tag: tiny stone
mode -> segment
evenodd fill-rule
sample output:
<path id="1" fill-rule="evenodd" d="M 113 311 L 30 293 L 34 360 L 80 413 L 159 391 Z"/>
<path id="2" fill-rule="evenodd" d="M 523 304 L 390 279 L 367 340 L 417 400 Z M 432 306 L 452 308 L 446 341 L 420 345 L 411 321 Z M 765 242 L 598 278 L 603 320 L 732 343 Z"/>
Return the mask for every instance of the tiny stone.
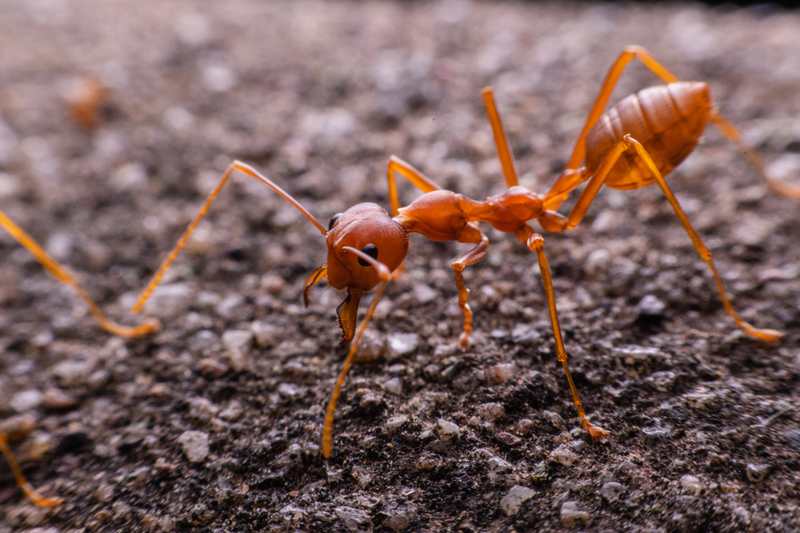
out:
<path id="1" fill-rule="evenodd" d="M 426 285 L 415 285 L 412 292 L 414 297 L 418 303 L 425 304 L 429 303 L 434 300 L 438 297 L 438 292 Z"/>
<path id="2" fill-rule="evenodd" d="M 491 457 L 487 462 L 487 464 L 490 478 L 495 478 L 499 474 L 511 471 L 513 468 L 511 464 L 504 460 L 498 457 Z"/>
<path id="3" fill-rule="evenodd" d="M 479 405 L 477 409 L 477 412 L 482 419 L 486 421 L 493 421 L 503 417 L 506 415 L 505 409 L 501 404 L 492 402 Z"/>
<path id="4" fill-rule="evenodd" d="M 571 501 L 567 501 L 562 504 L 560 511 L 560 515 L 562 523 L 566 528 L 581 523 L 588 523 L 590 518 L 589 514 L 584 511 L 579 511 L 577 502 Z"/>
<path id="5" fill-rule="evenodd" d="M 389 518 L 383 521 L 383 525 L 396 532 L 400 532 L 406 530 L 414 519 L 414 513 L 407 510 L 396 510 L 398 511 L 393 511 Z"/>
<path id="6" fill-rule="evenodd" d="M 570 442 L 569 445 L 575 452 L 579 453 L 586 449 L 587 446 L 585 441 L 583 440 L 577 439 Z"/>
<path id="7" fill-rule="evenodd" d="M 576 453 L 572 451 L 568 445 L 562 444 L 550 453 L 550 459 L 563 465 L 564 466 L 570 466 L 580 458 Z"/>
<path id="8" fill-rule="evenodd" d="M 542 412 L 542 414 L 555 428 L 559 429 L 564 427 L 565 423 L 564 419 L 557 413 L 547 410 Z"/>
<path id="9" fill-rule="evenodd" d="M 663 301 L 652 295 L 647 295 L 638 303 L 637 308 L 640 318 L 659 318 L 663 317 L 666 305 Z"/>
<path id="10" fill-rule="evenodd" d="M 498 307 L 498 310 L 502 316 L 509 317 L 517 317 L 522 311 L 522 306 L 512 299 L 506 298 L 501 301 Z"/>
<path id="11" fill-rule="evenodd" d="M 92 492 L 92 496 L 100 503 L 107 503 L 111 501 L 113 497 L 114 493 L 114 487 L 107 483 L 99 483 Z"/>
<path id="12" fill-rule="evenodd" d="M 685 475 L 681 477 L 680 482 L 683 491 L 687 493 L 695 496 L 699 496 L 705 488 L 705 486 L 700 479 L 695 476 L 691 475 Z"/>
<path id="13" fill-rule="evenodd" d="M 360 533 L 363 532 L 373 532 L 373 525 L 369 516 L 366 512 L 349 507 L 342 506 L 335 508 L 336 515 L 343 521 L 345 526 L 348 530 Z"/>
<path id="14" fill-rule="evenodd" d="M 382 387 L 386 391 L 396 395 L 402 394 L 403 387 L 402 380 L 398 377 L 393 377 L 384 383 Z"/>
<path id="15" fill-rule="evenodd" d="M 749 481 L 754 482 L 759 482 L 764 480 L 772 469 L 772 466 L 768 464 L 758 464 L 748 463 L 746 466 L 746 474 Z"/>
<path id="16" fill-rule="evenodd" d="M 241 403 L 233 399 L 229 404 L 224 410 L 219 413 L 219 417 L 224 420 L 230 422 L 234 422 L 242 416 L 243 412 L 243 407 Z"/>
<path id="17" fill-rule="evenodd" d="M 537 494 L 537 492 L 529 488 L 518 485 L 514 485 L 504 497 L 500 500 L 500 507 L 507 516 L 512 516 L 518 512 L 523 502 L 531 498 Z"/>
<path id="18" fill-rule="evenodd" d="M 506 432 L 501 432 L 494 438 L 498 441 L 507 446 L 512 447 L 517 445 L 521 443 L 521 439 L 516 436 Z"/>
<path id="19" fill-rule="evenodd" d="M 452 422 L 440 418 L 437 422 L 437 429 L 439 434 L 441 438 L 449 439 L 450 438 L 457 438 L 461 435 L 461 430 L 458 425 Z"/>
<path id="20" fill-rule="evenodd" d="M 211 358 L 204 358 L 198 362 L 196 369 L 199 373 L 208 377 L 219 378 L 226 374 L 229 370 L 229 367 L 223 363 Z"/>
<path id="21" fill-rule="evenodd" d="M 32 432 L 37 427 L 37 420 L 33 413 L 25 413 L 27 414 L 16 415 L 4 420 L 0 426 L 2 430 L 10 440 L 19 440 L 24 438 Z"/>
<path id="22" fill-rule="evenodd" d="M 792 446 L 796 451 L 800 451 L 800 430 L 793 428 L 785 431 L 782 436 L 785 442 Z"/>
<path id="23" fill-rule="evenodd" d="M 39 461 L 44 459 L 46 455 L 50 453 L 55 447 L 55 440 L 51 434 L 41 431 L 37 431 L 32 434 L 30 441 L 31 440 L 26 459 L 32 461 Z"/>
<path id="24" fill-rule="evenodd" d="M 184 453 L 191 462 L 200 462 L 205 460 L 209 453 L 209 438 L 208 434 L 203 432 L 190 430 L 183 433 L 178 439 Z"/>
<path id="25" fill-rule="evenodd" d="M 60 389 L 52 388 L 45 391 L 42 401 L 42 404 L 44 408 L 57 410 L 64 409 L 68 409 L 73 407 L 79 402 L 76 398 L 66 393 Z"/>
<path id="26" fill-rule="evenodd" d="M 281 395 L 289 399 L 293 400 L 300 399 L 305 393 L 305 389 L 298 387 L 291 383 L 282 383 L 277 387 L 277 392 Z"/>
<path id="27" fill-rule="evenodd" d="M 74 360 L 64 360 L 51 367 L 49 371 L 58 379 L 61 386 L 69 387 L 81 384 L 92 371 L 94 366 L 93 362 Z"/>
<path id="28" fill-rule="evenodd" d="M 278 327 L 271 324 L 259 321 L 254 321 L 251 325 L 251 330 L 255 337 L 258 346 L 263 347 L 269 347 L 278 344 L 280 337 L 280 330 Z"/>
<path id="29" fill-rule="evenodd" d="M 397 333 L 389 335 L 388 339 L 390 348 L 395 357 L 399 357 L 410 354 L 418 348 L 420 340 L 418 335 L 415 333 Z"/>
<path id="30" fill-rule="evenodd" d="M 247 350 L 254 337 L 253 331 L 239 330 L 227 330 L 222 337 L 222 343 L 225 348 L 229 350 Z"/>
<path id="31" fill-rule="evenodd" d="M 86 383 L 92 392 L 97 392 L 110 382 L 111 378 L 110 374 L 107 370 L 103 369 L 99 369 L 94 372 L 86 379 Z"/>
<path id="32" fill-rule="evenodd" d="M 404 415 L 399 415 L 389 418 L 384 425 L 387 429 L 392 430 L 398 429 L 402 426 L 409 420 L 408 416 Z"/>
<path id="33" fill-rule="evenodd" d="M 191 290 L 187 284 L 176 283 L 172 284 L 162 285 L 156 288 L 150 298 L 143 306 L 143 312 L 151 316 L 162 318 L 172 318 L 184 315 L 189 308 L 191 297 Z"/>
<path id="34" fill-rule="evenodd" d="M 441 366 L 434 364 L 428 364 L 423 370 L 423 374 L 426 380 L 435 382 L 439 380 L 441 376 Z"/>
<path id="35" fill-rule="evenodd" d="M 226 319 L 233 319 L 236 315 L 237 310 L 245 304 L 245 300 L 244 296 L 236 294 L 228 297 L 219 302 L 215 307 L 215 310 L 217 314 Z"/>
<path id="36" fill-rule="evenodd" d="M 600 490 L 600 494 L 607 502 L 612 503 L 618 501 L 621 494 L 623 493 L 624 489 L 623 485 L 617 482 L 607 482 L 602 486 Z"/>
<path id="37" fill-rule="evenodd" d="M 9 403 L 12 409 L 13 409 L 18 413 L 23 413 L 35 409 L 40 406 L 43 400 L 43 393 L 37 389 L 29 389 L 31 390 L 21 391 L 14 395 Z"/>
<path id="38" fill-rule="evenodd" d="M 517 368 L 515 364 L 511 363 L 504 363 L 502 364 L 498 364 L 491 367 L 486 370 L 486 379 L 491 382 L 496 383 L 503 383 L 513 378 L 517 373 Z"/>

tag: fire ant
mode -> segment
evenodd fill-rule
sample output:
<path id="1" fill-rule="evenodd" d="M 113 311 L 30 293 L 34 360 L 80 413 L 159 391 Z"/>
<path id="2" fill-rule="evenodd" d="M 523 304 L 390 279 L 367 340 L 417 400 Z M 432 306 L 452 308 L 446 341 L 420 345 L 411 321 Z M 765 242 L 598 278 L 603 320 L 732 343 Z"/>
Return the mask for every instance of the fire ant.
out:
<path id="1" fill-rule="evenodd" d="M 709 87 L 703 82 L 681 82 L 641 47 L 626 47 L 611 67 L 565 169 L 548 193 L 540 195 L 518 185 L 514 159 L 490 87 L 482 91 L 508 190 L 480 202 L 441 188 L 411 165 L 392 155 L 388 163 L 387 174 L 392 216 L 376 204 L 362 203 L 332 217 L 327 228 L 284 190 L 249 165 L 234 160 L 133 307 L 132 314 L 140 310 L 234 171 L 239 171 L 267 185 L 306 216 L 327 239 L 328 261 L 307 278 L 302 295 L 307 304 L 311 287 L 326 279 L 331 287 L 348 292 L 336 311 L 344 345 L 351 344 L 327 406 L 322 439 L 322 454 L 328 459 L 332 450 L 332 430 L 336 404 L 348 372 L 357 355 L 358 344 L 373 315 L 387 283 L 400 273 L 409 247 L 409 233 L 419 233 L 432 240 L 474 244 L 473 248 L 452 263 L 458 294 L 458 303 L 464 315 L 464 328 L 459 340 L 462 347 L 468 347 L 473 323 L 462 271 L 487 256 L 489 241 L 477 224 L 483 222 L 514 236 L 538 257 L 559 362 L 563 366 L 582 425 L 594 439 L 601 439 L 609 432 L 588 421 L 568 367 L 568 357 L 561 336 L 554 291 L 542 236 L 526 223 L 535 218 L 547 232 L 560 232 L 578 226 L 602 185 L 626 191 L 658 183 L 702 259 L 709 265 L 726 311 L 745 333 L 772 344 L 783 335 L 775 330 L 755 328 L 740 318 L 731 305 L 709 251 L 698 236 L 664 178 L 693 151 L 709 121 L 742 150 L 767 187 L 786 197 L 800 200 L 800 189 L 766 177 L 764 161 L 743 139 L 739 131 L 712 107 Z M 103 328 L 114 334 L 135 337 L 155 331 L 159 324 L 149 321 L 136 328 L 126 328 L 108 321 L 81 286 L 28 237 L 0 212 L 0 224 L 29 249 L 56 278 L 74 287 Z M 667 84 L 645 89 L 622 100 L 607 112 L 603 112 L 622 70 L 635 57 Z M 407 207 L 400 207 L 395 174 L 403 176 L 424 193 Z M 555 212 L 574 189 L 588 181 L 568 217 Z M 357 332 L 358 306 L 365 293 L 375 288 L 376 294 Z M 18 475 L 18 470 L 0 432 L 0 447 Z M 44 506 L 57 500 L 35 499 L 30 489 L 25 491 L 34 502 Z M 17 478 L 21 487 L 26 483 L 20 472 Z"/>

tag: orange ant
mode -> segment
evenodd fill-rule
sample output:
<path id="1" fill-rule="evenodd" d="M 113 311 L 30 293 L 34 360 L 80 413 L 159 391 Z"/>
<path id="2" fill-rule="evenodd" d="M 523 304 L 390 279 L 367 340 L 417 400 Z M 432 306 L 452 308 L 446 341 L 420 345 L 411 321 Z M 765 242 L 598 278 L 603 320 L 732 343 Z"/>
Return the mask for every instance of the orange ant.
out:
<path id="1" fill-rule="evenodd" d="M 464 315 L 464 330 L 458 341 L 467 348 L 472 328 L 472 313 L 467 302 L 469 292 L 463 281 L 463 269 L 482 260 L 488 252 L 488 239 L 479 229 L 477 222 L 486 222 L 501 231 L 512 234 L 538 256 L 556 347 L 558 360 L 562 363 L 582 425 L 594 439 L 601 439 L 609 432 L 589 422 L 571 376 L 560 330 L 553 287 L 543 239 L 527 222 L 536 219 L 546 231 L 558 232 L 577 227 L 603 184 L 625 191 L 658 183 L 702 259 L 709 264 L 726 311 L 743 331 L 766 342 L 775 343 L 783 334 L 774 330 L 755 328 L 740 318 L 731 305 L 709 252 L 692 226 L 664 179 L 694 148 L 709 121 L 742 150 L 768 188 L 790 198 L 800 199 L 800 189 L 766 177 L 764 161 L 742 138 L 740 132 L 712 107 L 708 86 L 701 82 L 681 82 L 641 47 L 627 46 L 610 70 L 586 122 L 567 166 L 548 193 L 540 195 L 518 185 L 514 159 L 490 87 L 482 91 L 508 190 L 482 202 L 442 189 L 412 166 L 393 156 L 389 159 L 387 176 L 393 217 L 374 203 L 361 203 L 331 218 L 327 229 L 295 199 L 249 165 L 234 160 L 133 307 L 132 314 L 140 310 L 234 171 L 239 171 L 267 185 L 306 216 L 327 239 L 328 261 L 307 278 L 302 296 L 307 304 L 310 288 L 327 278 L 328 285 L 348 293 L 336 312 L 342 332 L 342 344 L 351 344 L 328 403 L 322 437 L 322 454 L 328 459 L 332 450 L 332 431 L 335 409 L 346 375 L 356 358 L 358 344 L 373 315 L 388 281 L 399 274 L 409 247 L 409 233 L 419 233 L 434 241 L 456 241 L 476 245 L 452 263 L 458 294 L 458 303 Z M 136 328 L 123 328 L 106 319 L 85 291 L 31 239 L 0 213 L 0 223 L 38 258 L 41 263 L 60 280 L 75 287 L 103 328 L 115 334 L 134 337 L 156 331 L 158 324 L 150 321 Z M 623 69 L 635 56 L 668 85 L 648 88 L 626 98 L 604 114 L 611 93 Z M 407 206 L 400 208 L 395 173 L 405 177 L 425 194 Z M 555 211 L 581 183 L 588 182 L 568 217 Z M 363 295 L 374 288 L 377 292 L 357 332 L 357 311 Z M 17 474 L 10 451 L 4 446 L 0 446 Z M 23 487 L 21 473 L 17 480 Z"/>

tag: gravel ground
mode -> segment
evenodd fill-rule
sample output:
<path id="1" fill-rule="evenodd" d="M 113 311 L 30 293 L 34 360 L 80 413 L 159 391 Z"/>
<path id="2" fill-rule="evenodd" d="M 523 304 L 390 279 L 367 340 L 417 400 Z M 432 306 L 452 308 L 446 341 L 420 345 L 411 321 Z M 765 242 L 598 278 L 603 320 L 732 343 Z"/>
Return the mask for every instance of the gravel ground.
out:
<path id="1" fill-rule="evenodd" d="M 580 428 L 554 348 L 536 258 L 510 236 L 491 231 L 489 257 L 466 272 L 477 329 L 467 354 L 456 349 L 461 323 L 450 264 L 467 246 L 415 238 L 403 278 L 390 284 L 363 347 L 377 359 L 352 368 L 337 412 L 333 456 L 326 462 L 319 451 L 323 410 L 344 356 L 333 312 L 343 296 L 318 287 L 307 310 L 300 299 L 304 280 L 326 258 L 323 238 L 303 216 L 269 190 L 240 176 L 223 193 L 149 309 L 165 326 L 155 337 L 124 341 L 100 330 L 72 291 L 58 283 L 4 232 L 0 237 L 0 420 L 27 435 L 12 445 L 35 486 L 66 501 L 59 509 L 38 509 L 25 501 L 6 466 L 0 463 L 0 531 L 59 531 L 799 531 L 800 228 L 798 204 L 766 191 L 739 152 L 711 129 L 697 151 L 669 178 L 679 199 L 712 252 L 737 309 L 752 323 L 787 333 L 778 347 L 746 338 L 725 314 L 711 277 L 659 190 L 602 191 L 578 229 L 545 236 L 572 372 L 591 419 L 612 432 L 604 443 L 593 443 Z M 276 181 L 322 221 L 358 202 L 373 201 L 389 209 L 384 165 L 392 153 L 408 161 L 445 187 L 477 199 L 503 191 L 503 179 L 478 90 L 494 84 L 524 185 L 543 193 L 563 168 L 605 72 L 626 44 L 641 44 L 680 78 L 707 81 L 720 108 L 766 156 L 773 174 L 800 179 L 800 16 L 792 12 L 712 10 L 689 4 L 622 7 L 584 3 L 350 3 L 225 1 L 1 0 L 0 19 L 0 208 L 72 270 L 112 317 L 135 325 L 127 310 L 232 158 L 248 161 Z M 92 75 L 109 89 L 97 126 L 87 131 L 70 117 L 65 100 Z M 658 82 L 640 64 L 631 64 L 611 101 Z M 403 183 L 404 204 L 418 195 Z"/>

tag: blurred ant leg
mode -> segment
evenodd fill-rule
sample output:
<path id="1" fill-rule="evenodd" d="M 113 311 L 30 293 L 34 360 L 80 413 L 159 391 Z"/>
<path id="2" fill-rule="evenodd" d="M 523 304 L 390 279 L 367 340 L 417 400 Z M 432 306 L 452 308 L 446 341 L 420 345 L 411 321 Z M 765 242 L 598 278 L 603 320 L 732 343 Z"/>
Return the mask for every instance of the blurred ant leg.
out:
<path id="1" fill-rule="evenodd" d="M 494 138 L 506 182 L 509 188 L 518 185 L 518 176 L 514 158 L 509 146 L 508 138 L 505 131 L 498 111 L 494 100 L 492 87 L 486 87 L 481 92 L 492 128 Z"/>
<path id="2" fill-rule="evenodd" d="M 272 189 L 289 202 L 303 214 L 319 229 L 323 236 L 327 235 L 327 231 L 304 207 L 281 188 L 249 165 L 235 160 L 226 170 L 219 182 L 207 199 L 197 216 L 189 225 L 180 239 L 142 293 L 131 311 L 134 314 L 138 313 L 160 282 L 165 273 L 187 242 L 189 237 L 206 213 L 233 171 L 237 170 L 263 183 Z"/>
<path id="3" fill-rule="evenodd" d="M 340 372 L 330 398 L 325 418 L 322 442 L 322 450 L 325 458 L 329 458 L 332 451 L 332 430 L 336 405 L 346 376 L 355 359 L 359 342 L 373 315 L 387 283 L 391 278 L 391 273 L 385 265 L 361 251 L 346 245 L 343 250 L 354 253 L 360 258 L 368 262 L 377 269 L 381 280 L 377 287 L 375 295 L 358 332 L 354 339 Z"/>
<path id="4" fill-rule="evenodd" d="M 408 163 L 395 156 L 391 156 L 388 163 L 387 174 L 388 181 L 390 202 L 392 207 L 392 217 L 397 216 L 400 206 L 395 177 L 395 171 L 406 178 L 416 187 L 426 193 L 442 189 L 440 187 Z"/>
<path id="5" fill-rule="evenodd" d="M 756 171 L 762 181 L 770 190 L 788 198 L 796 200 L 800 200 L 800 186 L 791 186 L 779 180 L 769 178 L 766 174 L 765 162 L 756 149 L 749 145 L 745 140 L 738 129 L 724 118 L 720 113 L 713 111 L 709 119 L 714 125 L 727 139 L 735 144 L 745 156 L 750 164 Z"/>
<path id="6" fill-rule="evenodd" d="M 31 237 L 0 211 L 0 225 L 7 231 L 22 245 L 31 252 L 38 261 L 59 281 L 71 287 L 84 302 L 101 328 L 115 335 L 126 337 L 137 337 L 158 331 L 161 325 L 155 320 L 148 320 L 136 327 L 129 327 L 120 325 L 108 319 L 84 288 L 77 282 L 73 276 L 56 261 L 49 256 Z"/>
<path id="7" fill-rule="evenodd" d="M 456 284 L 458 291 L 458 303 L 464 315 L 464 329 L 459 338 L 459 342 L 462 348 L 466 349 L 469 345 L 472 328 L 472 311 L 467 301 L 470 290 L 466 288 L 463 279 L 463 272 L 466 267 L 474 264 L 482 260 L 488 254 L 489 240 L 473 223 L 469 223 L 465 228 L 458 242 L 471 243 L 478 243 L 475 247 L 457 259 L 451 266 L 454 271 Z"/>
<path id="8" fill-rule="evenodd" d="M 515 232 L 515 236 L 528 247 L 530 251 L 536 252 L 544 286 L 556 346 L 558 359 L 562 364 L 573 396 L 573 400 L 578 412 L 578 416 L 587 432 L 595 439 L 601 439 L 610 432 L 592 424 L 587 418 L 568 366 L 568 356 L 563 343 L 559 322 L 549 266 L 543 247 L 544 243 L 543 237 L 526 224 L 523 228 Z"/>
<path id="9" fill-rule="evenodd" d="M 60 498 L 49 498 L 41 496 L 30 484 L 25 477 L 14 456 L 7 443 L 7 439 L 5 434 L 0 428 L 0 449 L 5 457 L 15 477 L 17 484 L 23 491 L 26 497 L 33 503 L 38 506 L 58 506 L 64 501 Z"/>
<path id="10" fill-rule="evenodd" d="M 630 61 L 638 57 L 643 64 L 666 83 L 672 83 L 680 81 L 648 53 L 645 49 L 638 46 L 626 46 L 609 71 L 582 131 L 578 138 L 572 155 L 565 169 L 576 169 L 580 167 L 585 155 L 585 138 L 588 132 L 601 117 L 616 84 L 624 69 Z"/>
<path id="11" fill-rule="evenodd" d="M 706 247 L 694 229 L 651 157 L 639 142 L 627 135 L 613 146 L 584 189 L 569 216 L 565 217 L 549 211 L 539 220 L 547 231 L 561 231 L 572 228 L 579 224 L 613 166 L 624 151 L 632 147 L 642 159 L 659 185 L 693 243 L 700 257 L 709 265 L 726 311 L 741 329 L 750 335 L 771 343 L 777 341 L 782 335 L 779 331 L 767 329 L 758 329 L 745 322 L 734 310 L 726 294 L 724 287 L 711 257 L 711 253 Z"/>
<path id="12" fill-rule="evenodd" d="M 627 137 L 638 154 L 643 160 L 652 174 L 654 176 L 685 230 L 690 237 L 699 255 L 710 267 L 726 311 L 743 331 L 768 343 L 776 343 L 783 335 L 780 331 L 756 328 L 743 320 L 733 308 L 726 294 L 723 284 L 712 259 L 712 254 L 706 247 L 692 226 L 677 200 L 663 177 L 658 170 L 656 165 L 643 146 L 638 142 Z"/>

